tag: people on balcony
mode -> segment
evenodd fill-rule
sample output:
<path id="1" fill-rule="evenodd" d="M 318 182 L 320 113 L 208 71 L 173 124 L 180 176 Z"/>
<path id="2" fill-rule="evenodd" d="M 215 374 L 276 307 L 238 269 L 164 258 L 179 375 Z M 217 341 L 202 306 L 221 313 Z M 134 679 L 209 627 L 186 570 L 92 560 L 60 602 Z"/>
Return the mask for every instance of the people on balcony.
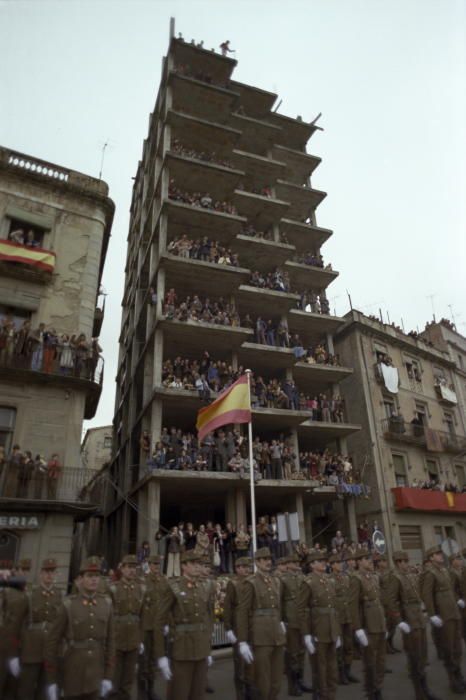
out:
<path id="1" fill-rule="evenodd" d="M 235 206 L 229 202 L 225 201 L 214 201 L 210 193 L 204 193 L 183 191 L 176 186 L 174 179 L 171 179 L 169 183 L 168 194 L 169 199 L 191 205 L 192 206 L 225 213 L 232 215 L 237 215 L 237 210 Z"/>
<path id="2" fill-rule="evenodd" d="M 170 254 L 179 256 L 179 257 L 235 267 L 239 267 L 239 262 L 238 255 L 229 248 L 223 246 L 217 241 L 210 239 L 206 236 L 198 239 L 189 239 L 186 233 L 180 237 L 176 237 L 167 245 L 167 250 Z"/>
<path id="3" fill-rule="evenodd" d="M 192 148 L 186 147 L 178 138 L 173 138 L 170 147 L 170 151 L 182 156 L 192 159 L 200 160 L 204 162 L 212 163 L 220 165 L 224 167 L 231 168 L 235 167 L 230 162 L 217 156 L 215 152 L 198 151 Z"/>
<path id="4" fill-rule="evenodd" d="M 34 459 L 31 451 L 27 450 L 23 452 L 18 444 L 14 444 L 10 454 L 6 457 L 3 447 L 0 453 L 0 496 L 7 498 L 18 498 L 38 500 L 42 499 L 57 500 L 58 486 L 62 471 L 62 466 L 58 454 L 54 453 L 47 462 L 43 455 L 37 454 Z"/>
<path id="5" fill-rule="evenodd" d="M 274 291 L 289 292 L 291 291 L 290 281 L 288 272 L 282 270 L 277 266 L 274 271 L 267 273 L 262 273 L 256 270 L 252 274 L 248 282 L 248 285 L 263 289 L 269 289 Z"/>

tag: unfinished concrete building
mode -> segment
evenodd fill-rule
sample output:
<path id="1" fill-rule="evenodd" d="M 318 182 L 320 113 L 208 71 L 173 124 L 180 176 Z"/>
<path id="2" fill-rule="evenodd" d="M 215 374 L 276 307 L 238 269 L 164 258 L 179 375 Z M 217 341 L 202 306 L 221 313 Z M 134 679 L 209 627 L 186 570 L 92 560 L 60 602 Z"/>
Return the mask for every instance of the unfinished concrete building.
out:
<path id="1" fill-rule="evenodd" d="M 318 126 L 272 111 L 277 95 L 232 79 L 236 61 L 172 37 L 163 65 L 160 87 L 134 183 L 127 252 L 114 423 L 114 452 L 109 474 L 114 485 L 112 501 L 108 504 L 104 535 L 112 562 L 144 539 L 152 541 L 159 526 L 167 529 L 180 521 L 248 523 L 250 519 L 248 481 L 232 471 L 211 464 L 201 469 L 151 463 L 150 457 L 162 435 L 176 427 L 180 435 L 195 434 L 196 413 L 203 404 L 197 386 L 184 382 L 166 382 L 164 363 L 177 357 L 201 362 L 206 350 L 211 360 L 234 371 L 250 368 L 258 378 L 294 383 L 299 390 L 299 400 L 280 408 L 272 401 L 253 403 L 253 435 L 268 441 L 287 435 L 295 462 L 287 478 L 271 478 L 264 472 L 256 487 L 258 516 L 297 511 L 302 541 L 326 528 L 329 535 L 340 525 L 355 539 L 354 490 L 343 490 L 301 470 L 300 454 L 327 448 L 346 454 L 345 437 L 360 428 L 347 422 L 342 409 L 336 418 L 331 412 L 310 419 L 313 397 L 339 398 L 339 383 L 352 373 L 352 368 L 340 366 L 334 356 L 333 336 L 343 320 L 331 314 L 325 291 L 338 273 L 323 264 L 319 252 L 333 232 L 316 225 L 315 210 L 326 194 L 312 187 L 311 178 L 321 159 L 306 152 L 306 145 Z M 325 346 L 326 352 L 315 361 L 316 349 Z"/>

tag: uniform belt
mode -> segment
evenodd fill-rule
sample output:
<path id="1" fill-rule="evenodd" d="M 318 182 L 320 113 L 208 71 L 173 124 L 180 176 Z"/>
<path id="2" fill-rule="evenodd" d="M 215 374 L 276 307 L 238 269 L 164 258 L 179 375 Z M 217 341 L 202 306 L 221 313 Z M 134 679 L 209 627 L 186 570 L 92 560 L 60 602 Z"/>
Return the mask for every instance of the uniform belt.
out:
<path id="1" fill-rule="evenodd" d="M 206 631 L 207 627 L 204 623 L 181 623 L 175 625 L 175 630 L 178 631 L 194 632 L 195 631 Z"/>
<path id="2" fill-rule="evenodd" d="M 278 616 L 278 612 L 279 612 L 277 608 L 260 608 L 253 611 L 253 616 L 267 616 L 271 614 L 277 614 Z"/>
<path id="3" fill-rule="evenodd" d="M 130 614 L 120 615 L 117 614 L 115 617 L 120 621 L 125 622 L 139 622 L 139 615 L 134 614 Z"/>
<path id="4" fill-rule="evenodd" d="M 28 629 L 31 630 L 46 630 L 48 623 L 47 621 L 42 621 L 44 622 L 31 623 L 28 625 Z"/>
<path id="5" fill-rule="evenodd" d="M 69 640 L 68 645 L 73 648 L 82 649 L 87 648 L 91 646 L 102 646 L 102 640 L 92 639 L 86 640 Z"/>

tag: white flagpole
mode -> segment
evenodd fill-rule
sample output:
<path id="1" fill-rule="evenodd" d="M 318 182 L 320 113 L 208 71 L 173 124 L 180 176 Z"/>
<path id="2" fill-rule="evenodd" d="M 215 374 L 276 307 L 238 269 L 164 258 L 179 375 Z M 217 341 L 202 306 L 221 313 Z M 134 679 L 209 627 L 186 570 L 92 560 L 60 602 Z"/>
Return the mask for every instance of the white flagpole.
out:
<path id="1" fill-rule="evenodd" d="M 249 459 L 250 475 L 250 488 L 251 510 L 252 532 L 252 546 L 253 556 L 254 558 L 257 548 L 256 525 L 255 485 L 254 479 L 253 456 L 253 448 L 252 425 L 252 412 L 251 415 L 251 419 L 248 424 Z M 251 404 L 251 391 L 250 380 L 251 372 L 250 368 L 245 370 L 247 377 L 248 387 L 250 406 Z"/>

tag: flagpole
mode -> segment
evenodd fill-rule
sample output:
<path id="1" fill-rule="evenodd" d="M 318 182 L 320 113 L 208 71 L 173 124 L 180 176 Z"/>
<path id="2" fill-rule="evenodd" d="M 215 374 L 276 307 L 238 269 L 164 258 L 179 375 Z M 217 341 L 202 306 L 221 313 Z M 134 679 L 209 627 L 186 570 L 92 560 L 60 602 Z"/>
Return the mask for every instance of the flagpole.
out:
<path id="1" fill-rule="evenodd" d="M 253 464 L 253 448 L 252 425 L 252 410 L 251 412 L 251 419 L 248 424 L 249 461 L 250 471 L 250 488 L 251 510 L 252 532 L 252 548 L 253 555 L 254 557 L 257 549 L 256 526 L 256 516 L 255 493 L 254 471 Z M 251 404 L 251 389 L 250 382 L 251 370 L 246 368 L 245 372 L 247 376 L 248 387 L 250 406 Z"/>

